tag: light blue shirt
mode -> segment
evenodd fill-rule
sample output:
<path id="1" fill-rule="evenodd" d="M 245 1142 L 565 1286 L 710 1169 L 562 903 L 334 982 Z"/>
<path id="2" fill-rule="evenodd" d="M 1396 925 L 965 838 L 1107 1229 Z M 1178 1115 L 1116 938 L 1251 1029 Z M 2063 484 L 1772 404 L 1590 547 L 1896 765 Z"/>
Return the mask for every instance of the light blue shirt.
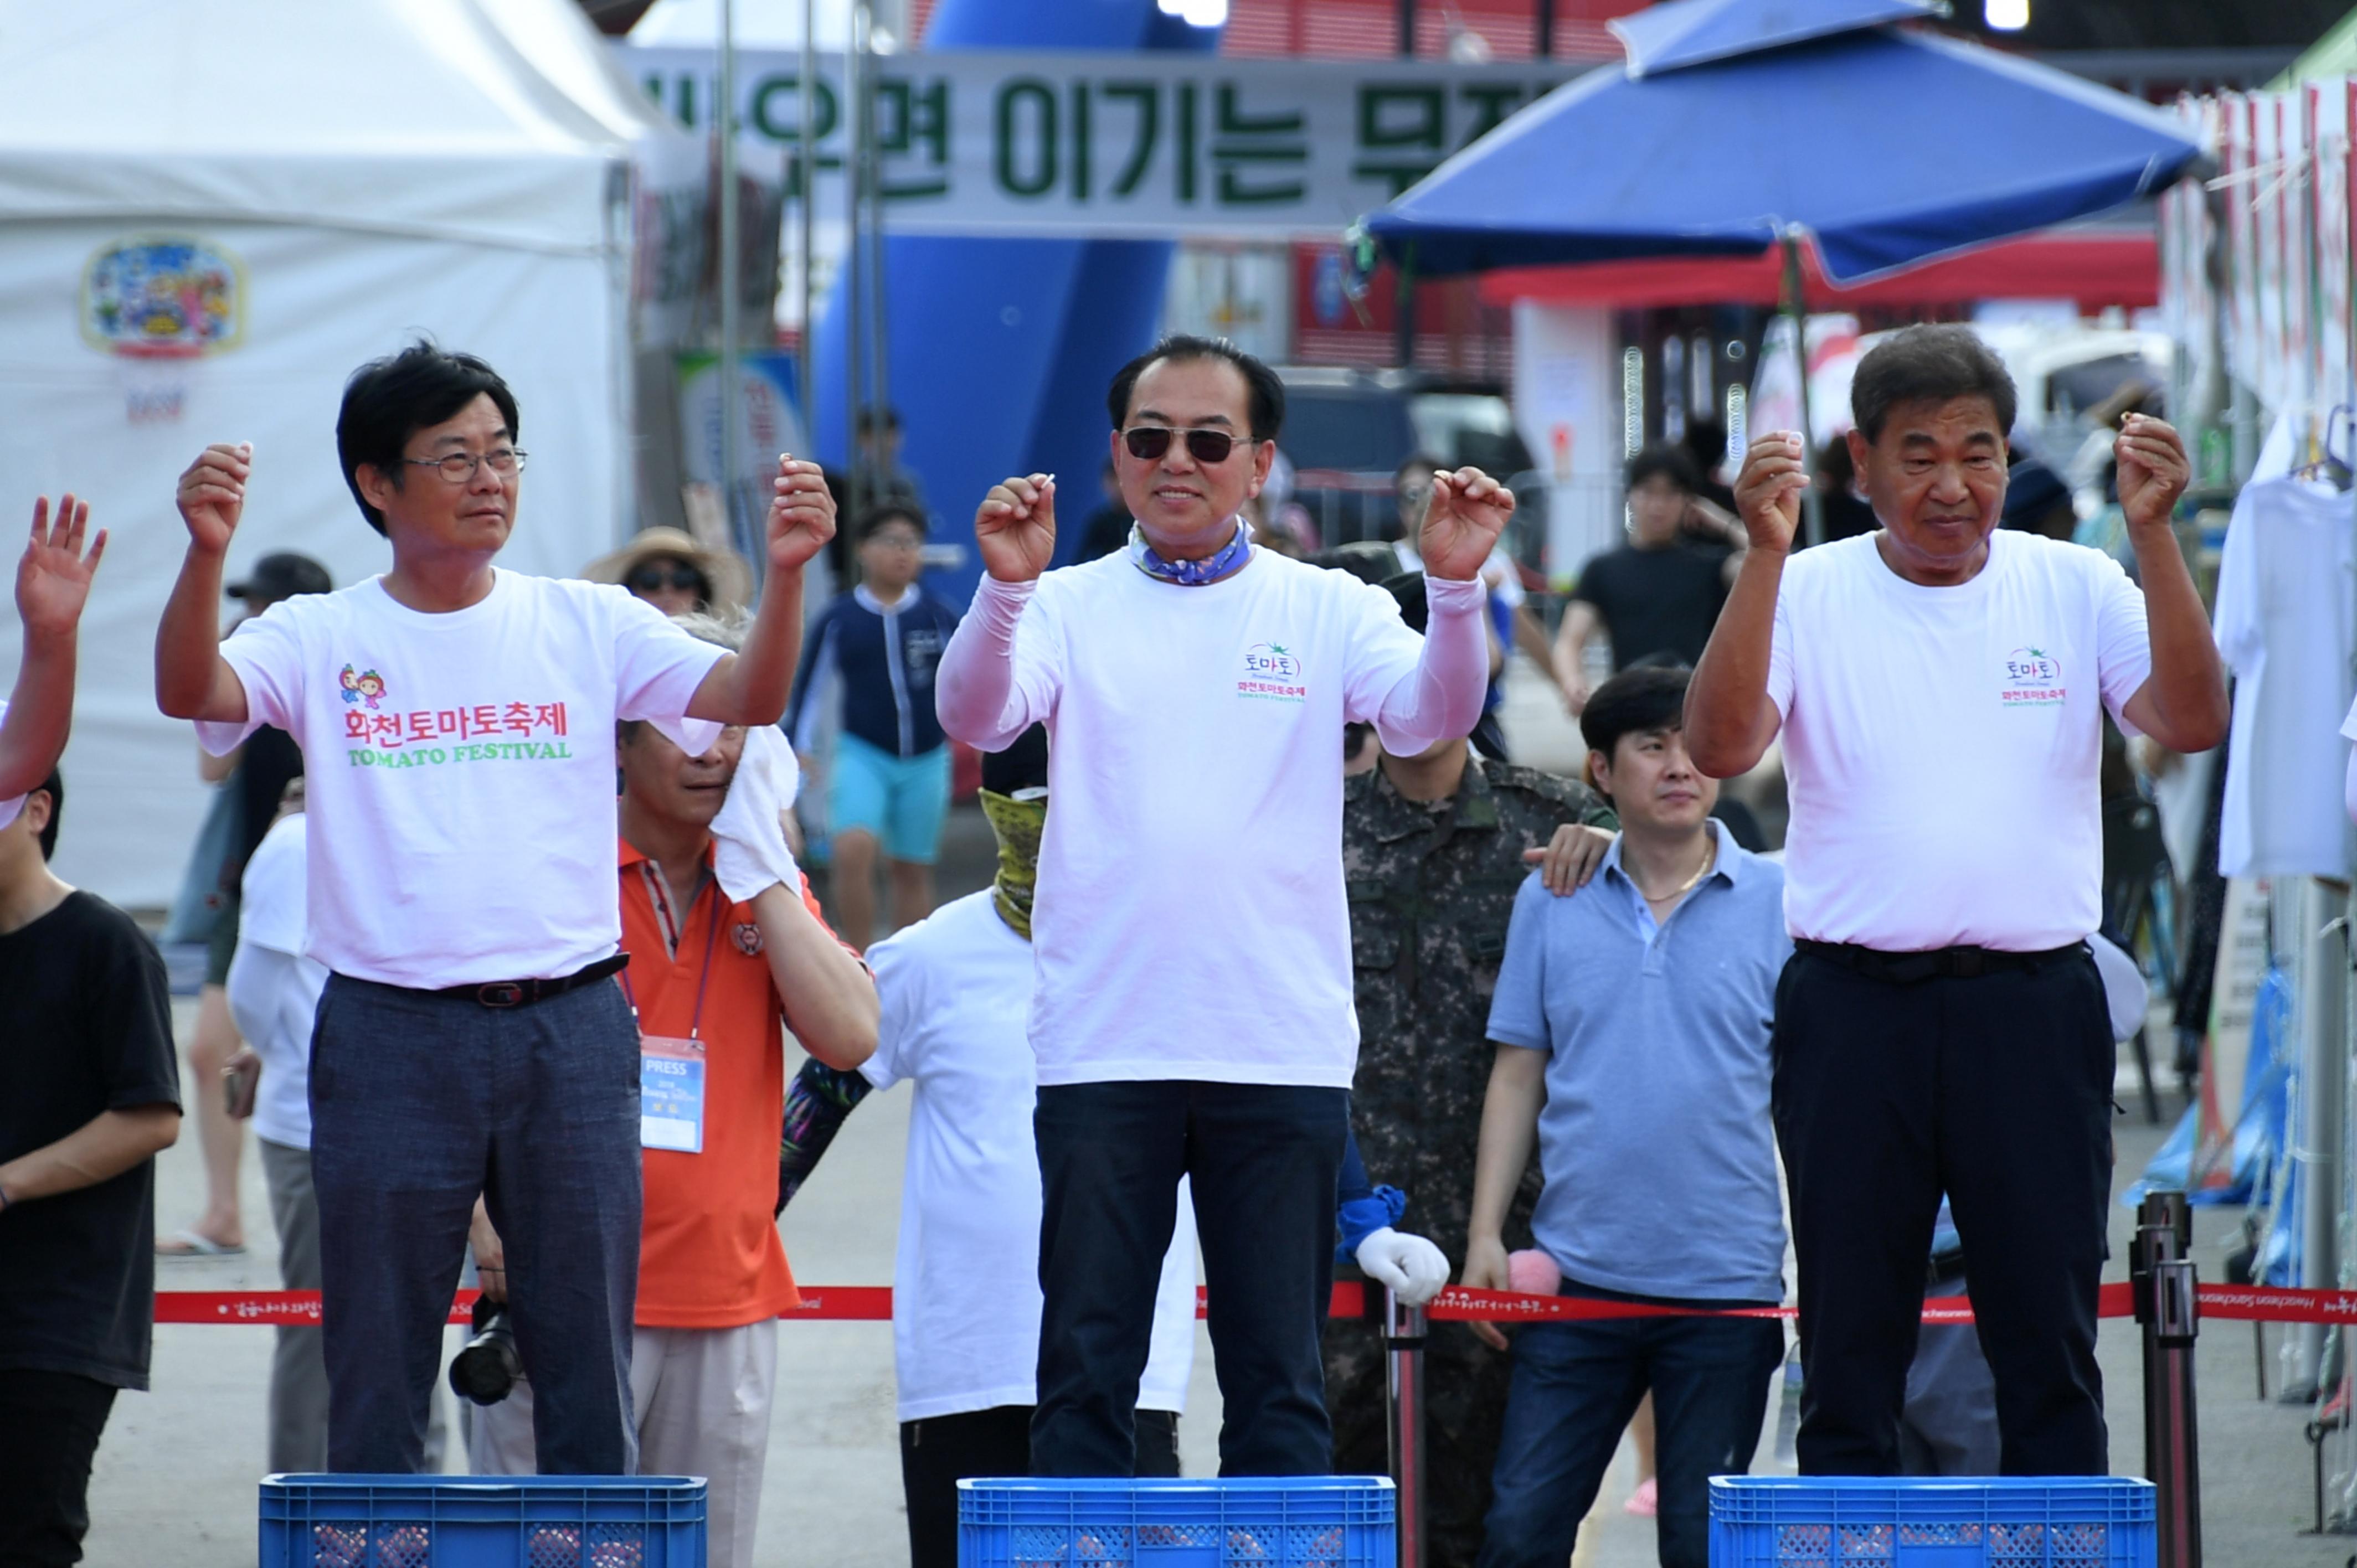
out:
<path id="1" fill-rule="evenodd" d="M 1519 889 L 1488 1026 L 1491 1038 L 1507 1046 L 1549 1052 L 1538 1137 L 1544 1187 L 1533 1222 L 1536 1239 L 1573 1283 L 1638 1294 L 1692 1300 L 1781 1301 L 1784 1242 L 1770 1118 L 1770 1032 L 1778 978 L 1792 950 L 1782 915 L 1782 868 L 1742 851 L 1715 821 L 1716 867 L 1658 926 L 1613 845 L 1590 886 L 1566 897 L 1550 895 L 1535 872 Z"/>

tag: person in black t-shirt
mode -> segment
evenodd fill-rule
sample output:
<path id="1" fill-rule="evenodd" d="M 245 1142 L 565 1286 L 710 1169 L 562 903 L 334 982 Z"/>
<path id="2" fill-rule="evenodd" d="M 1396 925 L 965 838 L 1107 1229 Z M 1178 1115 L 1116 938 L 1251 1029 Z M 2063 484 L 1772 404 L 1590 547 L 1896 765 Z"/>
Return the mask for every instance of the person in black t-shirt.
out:
<path id="1" fill-rule="evenodd" d="M 1737 519 L 1698 493 L 1700 478 L 1691 456 L 1681 446 L 1657 445 L 1636 453 L 1626 466 L 1629 543 L 1590 560 L 1581 574 L 1554 649 L 1555 670 L 1568 710 L 1577 716 L 1587 703 L 1585 650 L 1599 628 L 1610 642 L 1615 672 L 1649 659 L 1691 666 L 1701 657 L 1749 541 Z"/>
<path id="2" fill-rule="evenodd" d="M 147 1388 L 154 1292 L 154 1155 L 177 1140 L 180 1113 L 166 972 L 155 948 L 124 912 L 49 873 L 64 790 L 54 771 L 0 834 L 0 1563 L 42 1567 L 76 1563 L 88 1526 L 87 1491 L 92 1456 L 118 1390 Z"/>

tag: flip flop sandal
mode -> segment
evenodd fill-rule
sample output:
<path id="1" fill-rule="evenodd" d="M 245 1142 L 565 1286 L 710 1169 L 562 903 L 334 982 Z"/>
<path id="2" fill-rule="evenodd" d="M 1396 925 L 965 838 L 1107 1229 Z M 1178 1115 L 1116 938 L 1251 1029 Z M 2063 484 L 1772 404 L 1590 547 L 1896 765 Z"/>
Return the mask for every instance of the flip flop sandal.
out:
<path id="1" fill-rule="evenodd" d="M 213 1258 L 242 1255 L 247 1250 L 243 1245 L 224 1245 L 191 1230 L 180 1230 L 171 1237 L 158 1242 L 156 1247 L 156 1256 L 163 1258 Z"/>

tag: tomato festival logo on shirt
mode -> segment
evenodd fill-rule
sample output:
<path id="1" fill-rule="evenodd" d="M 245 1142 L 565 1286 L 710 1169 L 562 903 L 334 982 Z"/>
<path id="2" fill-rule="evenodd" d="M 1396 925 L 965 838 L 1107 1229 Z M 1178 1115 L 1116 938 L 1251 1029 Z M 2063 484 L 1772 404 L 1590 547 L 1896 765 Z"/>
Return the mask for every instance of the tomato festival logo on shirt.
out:
<path id="1" fill-rule="evenodd" d="M 347 704 L 363 701 L 370 711 L 376 711 L 379 706 L 379 699 L 386 693 L 386 684 L 382 677 L 373 669 L 357 673 L 349 662 L 340 671 L 339 683 L 343 700 Z"/>
<path id="2" fill-rule="evenodd" d="M 464 705 L 445 709 L 371 712 L 386 687 L 373 671 L 355 676 L 348 665 L 340 682 L 347 705 L 364 699 L 368 707 L 348 706 L 344 713 L 344 738 L 358 745 L 347 753 L 352 767 L 399 768 L 457 763 L 528 760 L 570 761 L 566 703 L 511 702 Z"/>
<path id="3" fill-rule="evenodd" d="M 2000 693 L 2001 704 L 2010 707 L 2053 705 L 2062 703 L 2067 694 L 2060 662 L 2039 648 L 2025 646 L 2013 650 L 2005 660 L 2006 682 Z"/>
<path id="4" fill-rule="evenodd" d="M 751 922 L 737 922 L 731 928 L 731 940 L 738 950 L 747 957 L 759 956 L 764 950 L 765 942 L 758 925 Z"/>
<path id="5" fill-rule="evenodd" d="M 1300 661 L 1282 644 L 1265 642 L 1254 644 L 1243 655 L 1244 674 L 1237 682 L 1237 693 L 1247 698 L 1299 703 L 1307 697 Z"/>

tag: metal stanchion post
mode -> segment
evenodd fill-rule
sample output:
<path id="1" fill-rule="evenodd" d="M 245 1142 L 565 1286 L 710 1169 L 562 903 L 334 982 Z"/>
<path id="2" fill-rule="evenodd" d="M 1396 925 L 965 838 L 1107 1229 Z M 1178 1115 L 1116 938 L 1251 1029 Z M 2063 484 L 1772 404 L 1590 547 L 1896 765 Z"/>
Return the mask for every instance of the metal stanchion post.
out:
<path id="1" fill-rule="evenodd" d="M 2156 1191 L 2141 1200 L 2131 1259 L 2136 1318 L 2143 1330 L 2144 1397 L 2147 1475 L 2157 1487 L 2157 1568 L 2201 1568 L 2201 1545 L 2194 1354 L 2198 1325 L 2194 1263 L 2186 1256 L 2190 1241 L 2190 1207 L 2182 1191 Z"/>
<path id="2" fill-rule="evenodd" d="M 1384 1293 L 1383 1327 L 1386 1355 L 1390 1467 L 1396 1487 L 1397 1534 L 1400 1568 L 1426 1568 L 1425 1350 L 1428 1323 L 1424 1307 L 1404 1305 L 1387 1286 Z"/>

